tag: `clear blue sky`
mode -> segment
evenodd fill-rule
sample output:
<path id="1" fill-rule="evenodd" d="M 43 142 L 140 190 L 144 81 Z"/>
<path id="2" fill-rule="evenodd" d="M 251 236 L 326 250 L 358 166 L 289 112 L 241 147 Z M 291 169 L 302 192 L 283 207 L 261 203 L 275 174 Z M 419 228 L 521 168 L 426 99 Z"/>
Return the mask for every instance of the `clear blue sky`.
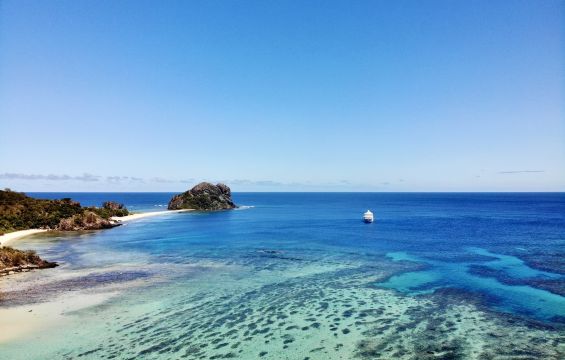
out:
<path id="1" fill-rule="evenodd" d="M 547 0 L 523 1 L 262 1 L 42 1 L 4 0 L 0 2 L 0 186 L 23 191 L 182 191 L 199 180 L 224 181 L 239 191 L 565 191 L 564 50 L 564 2 Z"/>

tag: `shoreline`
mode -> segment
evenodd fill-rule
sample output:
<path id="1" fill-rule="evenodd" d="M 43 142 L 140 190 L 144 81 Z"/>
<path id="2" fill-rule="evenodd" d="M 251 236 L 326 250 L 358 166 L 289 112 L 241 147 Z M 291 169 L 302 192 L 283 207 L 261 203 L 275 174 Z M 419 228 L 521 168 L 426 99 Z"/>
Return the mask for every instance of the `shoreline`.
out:
<path id="1" fill-rule="evenodd" d="M 182 209 L 180 210 L 168 210 L 148 212 L 137 213 L 124 216 L 120 217 L 116 217 L 116 216 L 110 218 L 110 220 L 112 220 L 118 223 L 126 222 L 130 221 L 144 218 L 175 213 L 183 212 L 194 211 L 193 209 Z"/>
<path id="2" fill-rule="evenodd" d="M 29 229 L 27 230 L 21 230 L 8 233 L 4 234 L 5 235 L 0 235 L 0 246 L 7 246 L 11 243 L 24 237 L 39 233 L 45 232 L 49 230 L 43 229 Z"/>
<path id="3" fill-rule="evenodd" d="M 163 215 L 175 213 L 193 211 L 192 209 L 183 209 L 179 210 L 167 210 L 159 211 L 147 212 L 132 214 L 126 216 L 120 217 L 112 217 L 109 219 L 113 221 L 117 224 L 120 224 L 131 221 L 141 219 L 148 217 L 158 216 Z M 49 231 L 51 230 L 43 229 L 27 229 L 25 230 L 20 230 L 0 235 L 0 246 L 9 246 L 17 240 L 21 239 L 28 236 Z"/>
<path id="4" fill-rule="evenodd" d="M 22 305 L 4 307 L 0 305 L 0 345 L 19 340 L 27 336 L 47 331 L 71 322 L 72 318 L 67 315 L 73 312 L 101 304 L 120 293 L 117 289 L 110 287 L 101 291 L 91 291 L 87 290 L 74 292 L 69 294 L 62 294 L 45 302 L 39 302 Z M 145 218 L 176 213 L 194 211 L 190 209 L 182 209 L 180 210 L 170 210 L 156 211 L 132 214 L 121 217 L 111 217 L 110 220 L 117 224 L 121 224 Z M 26 229 L 0 235 L 0 246 L 11 246 L 19 239 L 36 234 L 51 231 L 46 229 Z"/>

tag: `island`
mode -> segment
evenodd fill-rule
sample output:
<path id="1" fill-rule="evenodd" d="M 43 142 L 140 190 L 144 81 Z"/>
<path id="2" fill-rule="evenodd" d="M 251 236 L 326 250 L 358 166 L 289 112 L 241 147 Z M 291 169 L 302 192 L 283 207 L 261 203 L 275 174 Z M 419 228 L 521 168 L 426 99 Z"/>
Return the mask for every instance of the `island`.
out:
<path id="1" fill-rule="evenodd" d="M 174 196 L 168 203 L 168 209 L 173 210 L 190 209 L 202 211 L 208 211 L 227 210 L 237 208 L 231 197 L 231 190 L 227 185 L 220 183 L 216 185 L 206 182 L 202 182 L 187 191 Z"/>
<path id="2" fill-rule="evenodd" d="M 122 204 L 110 201 L 103 203 L 102 207 L 83 207 L 80 203 L 67 198 L 57 200 L 39 199 L 33 198 L 21 193 L 6 189 L 0 191 L 0 235 L 7 233 L 19 231 L 30 233 L 47 230 L 70 231 L 108 229 L 122 224 L 114 218 L 126 216 L 130 213 Z M 33 251 L 24 251 L 2 246 L 0 250 L 0 275 L 7 275 L 15 272 L 56 267 L 57 264 L 43 260 Z"/>

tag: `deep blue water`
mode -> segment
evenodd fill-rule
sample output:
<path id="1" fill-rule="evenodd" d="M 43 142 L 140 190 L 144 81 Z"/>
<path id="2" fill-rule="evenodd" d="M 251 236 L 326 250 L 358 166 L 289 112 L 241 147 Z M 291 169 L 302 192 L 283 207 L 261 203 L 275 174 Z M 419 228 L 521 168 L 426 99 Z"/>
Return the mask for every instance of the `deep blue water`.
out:
<path id="1" fill-rule="evenodd" d="M 390 288 L 408 296 L 417 296 L 448 288 L 464 291 L 477 296 L 490 310 L 515 314 L 540 321 L 562 323 L 565 318 L 564 275 L 563 259 L 565 252 L 565 193 L 234 193 L 235 203 L 243 206 L 240 210 L 210 213 L 191 213 L 160 219 L 154 218 L 94 235 L 98 240 L 87 246 L 148 255 L 153 261 L 186 262 L 195 258 L 231 260 L 235 263 L 247 261 L 253 251 L 264 249 L 284 252 L 288 256 L 306 260 L 332 256 L 332 261 L 343 262 L 360 260 L 378 263 L 385 259 L 422 265 L 421 269 L 397 274 L 385 281 L 373 283 L 375 287 Z M 146 211 L 164 209 L 172 193 L 30 193 L 31 196 L 46 198 L 70 197 L 86 205 L 99 205 L 107 199 L 122 202 L 133 211 Z M 360 216 L 369 208 L 376 215 L 374 224 L 363 224 Z M 72 259 L 72 252 L 66 251 L 67 260 L 72 266 L 81 267 L 80 261 Z"/>

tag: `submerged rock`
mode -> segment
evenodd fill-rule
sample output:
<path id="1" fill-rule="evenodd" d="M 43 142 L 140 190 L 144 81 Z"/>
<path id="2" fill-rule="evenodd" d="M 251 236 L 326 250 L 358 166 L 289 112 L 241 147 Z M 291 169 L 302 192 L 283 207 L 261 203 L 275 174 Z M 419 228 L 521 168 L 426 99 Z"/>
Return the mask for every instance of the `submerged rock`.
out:
<path id="1" fill-rule="evenodd" d="M 219 210 L 232 209 L 237 207 L 231 199 L 231 191 L 229 187 L 224 184 L 219 184 L 215 185 L 206 182 L 202 182 L 192 188 L 192 189 L 181 194 L 175 195 L 170 201 L 168 205 L 169 210 L 191 209 L 208 211 L 211 210 Z"/>

